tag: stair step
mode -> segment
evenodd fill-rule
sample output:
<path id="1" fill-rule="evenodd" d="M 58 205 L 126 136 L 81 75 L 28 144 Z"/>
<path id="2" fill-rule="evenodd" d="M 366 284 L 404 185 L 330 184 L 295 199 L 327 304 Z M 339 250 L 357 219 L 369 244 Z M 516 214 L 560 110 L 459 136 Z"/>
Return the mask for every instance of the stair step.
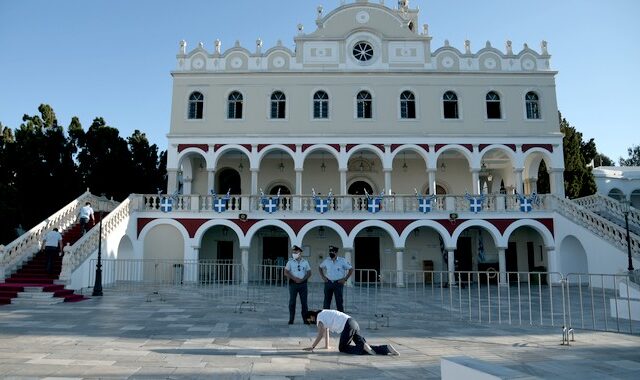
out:
<path id="1" fill-rule="evenodd" d="M 47 292 L 20 292 L 22 293 L 18 293 L 18 299 L 49 299 L 53 298 L 53 293 Z"/>
<path id="2" fill-rule="evenodd" d="M 29 283 L 34 284 L 52 284 L 54 279 L 50 278 L 46 279 L 38 278 L 8 278 L 4 280 L 6 283 L 21 284 Z"/>
<path id="3" fill-rule="evenodd" d="M 35 299 L 29 298 L 25 298 L 19 297 L 11 300 L 11 304 L 20 305 L 27 305 L 31 306 L 46 305 L 58 304 L 59 303 L 64 302 L 64 299 L 51 297 L 51 298 L 42 299 L 34 298 Z"/>
<path id="4" fill-rule="evenodd" d="M 37 286 L 25 286 L 23 292 L 21 293 L 42 293 L 43 291 L 43 287 Z"/>

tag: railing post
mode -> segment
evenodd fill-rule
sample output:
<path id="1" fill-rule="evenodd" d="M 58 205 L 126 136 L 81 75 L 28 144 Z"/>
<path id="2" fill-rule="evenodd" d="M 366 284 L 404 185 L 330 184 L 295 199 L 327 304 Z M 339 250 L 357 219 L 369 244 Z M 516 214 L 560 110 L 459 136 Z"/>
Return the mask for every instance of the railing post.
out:
<path id="1" fill-rule="evenodd" d="M 455 250 L 451 248 L 447 248 L 448 269 L 449 277 L 449 285 L 451 286 L 455 285 Z"/>
<path id="2" fill-rule="evenodd" d="M 506 252 L 504 247 L 498 247 L 499 270 L 499 285 L 505 286 L 508 285 L 506 269 Z"/>
<path id="3" fill-rule="evenodd" d="M 198 194 L 194 195 L 191 195 L 190 198 L 190 211 L 198 211 L 200 210 L 199 205 L 200 195 L 196 195 Z"/>
<path id="4" fill-rule="evenodd" d="M 404 282 L 403 261 L 403 258 L 404 252 L 402 248 L 396 248 L 396 269 L 397 273 L 396 286 L 399 287 L 404 287 L 405 283 Z"/>
<path id="5" fill-rule="evenodd" d="M 352 256 L 352 249 L 350 248 L 346 248 L 345 246 L 344 251 L 344 257 L 347 262 L 353 265 Z M 353 282 L 354 280 L 355 274 L 348 279 L 346 285 L 349 286 L 353 286 Z"/>
<path id="6" fill-rule="evenodd" d="M 244 284 L 248 284 L 249 280 L 249 247 L 240 247 L 241 249 L 241 254 L 242 276 L 242 283 Z"/>

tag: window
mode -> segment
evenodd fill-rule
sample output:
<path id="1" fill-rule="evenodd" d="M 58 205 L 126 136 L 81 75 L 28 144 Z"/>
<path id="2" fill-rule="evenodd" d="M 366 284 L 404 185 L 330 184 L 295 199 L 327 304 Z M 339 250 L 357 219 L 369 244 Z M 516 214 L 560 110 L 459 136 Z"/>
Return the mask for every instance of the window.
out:
<path id="1" fill-rule="evenodd" d="M 360 91 L 357 95 L 357 119 L 372 119 L 372 98 L 369 92 L 365 91 Z"/>
<path id="2" fill-rule="evenodd" d="M 373 47 L 369 43 L 364 41 L 360 41 L 354 45 L 352 53 L 355 59 L 361 62 L 366 62 L 372 59 L 374 52 Z"/>
<path id="3" fill-rule="evenodd" d="M 445 119 L 459 119 L 458 108 L 458 102 L 457 95 L 451 91 L 447 91 L 443 96 L 443 114 Z"/>
<path id="4" fill-rule="evenodd" d="M 271 110 L 270 115 L 271 119 L 285 119 L 285 114 L 286 98 L 283 92 L 278 91 L 274 91 L 271 96 Z"/>
<path id="5" fill-rule="evenodd" d="M 242 119 L 243 107 L 243 97 L 241 93 L 237 91 L 235 91 L 228 95 L 228 116 L 227 114 L 228 119 Z"/>
<path id="6" fill-rule="evenodd" d="M 526 115 L 527 119 L 540 119 L 539 100 L 538 95 L 533 92 L 527 92 L 525 99 L 526 111 Z"/>
<path id="7" fill-rule="evenodd" d="M 324 91 L 317 91 L 313 97 L 313 119 L 327 119 L 328 117 L 329 98 L 327 93 Z"/>
<path id="8" fill-rule="evenodd" d="M 203 117 L 204 96 L 199 92 L 194 92 L 189 96 L 188 111 L 188 119 L 202 119 Z"/>
<path id="9" fill-rule="evenodd" d="M 487 119 L 501 119 L 501 104 L 499 95 L 496 92 L 492 91 L 487 93 L 486 98 L 486 111 Z"/>
<path id="10" fill-rule="evenodd" d="M 400 114 L 402 119 L 415 119 L 416 117 L 415 98 L 414 94 L 410 91 L 403 91 L 400 96 Z"/>

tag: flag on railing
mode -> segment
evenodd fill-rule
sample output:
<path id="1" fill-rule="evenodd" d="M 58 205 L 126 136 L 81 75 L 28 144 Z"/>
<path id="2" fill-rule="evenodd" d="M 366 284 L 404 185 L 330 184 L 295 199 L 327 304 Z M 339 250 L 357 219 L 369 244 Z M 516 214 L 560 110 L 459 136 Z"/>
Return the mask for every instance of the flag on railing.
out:
<path id="1" fill-rule="evenodd" d="M 280 194 L 280 190 L 279 188 L 275 198 L 273 197 L 266 197 L 262 189 L 260 189 L 261 195 L 261 203 L 263 206 L 263 210 L 264 210 L 269 213 L 271 213 L 275 212 L 278 208 Z"/>
<path id="2" fill-rule="evenodd" d="M 435 197 L 434 195 L 426 195 L 423 197 L 418 194 L 417 189 L 414 188 L 415 193 L 418 200 L 418 210 L 423 213 L 427 213 L 431 211 L 432 207 L 431 203 L 432 201 Z"/>
<path id="3" fill-rule="evenodd" d="M 478 241 L 478 256 L 479 262 L 484 262 L 485 260 L 485 252 L 484 247 L 482 234 L 482 230 L 479 230 Z"/>
<path id="4" fill-rule="evenodd" d="M 534 191 L 529 198 L 525 197 L 524 195 L 518 194 L 517 195 L 519 199 L 520 205 L 520 210 L 523 212 L 528 212 L 532 211 L 533 207 L 534 204 L 539 205 L 540 201 L 536 193 Z"/>
<path id="5" fill-rule="evenodd" d="M 211 190 L 211 195 L 212 193 L 213 199 L 212 206 L 213 210 L 219 213 L 226 211 L 230 197 L 230 187 L 229 189 L 225 196 L 223 197 L 218 197 L 214 190 Z"/>
<path id="6" fill-rule="evenodd" d="M 314 206 L 316 211 L 322 214 L 328 211 L 332 200 L 332 189 L 330 189 L 327 198 L 324 199 L 316 195 L 315 191 L 316 190 L 312 188 L 312 195 L 314 202 Z"/>
<path id="7" fill-rule="evenodd" d="M 469 202 L 469 207 L 471 212 L 477 213 L 483 210 L 482 209 L 482 208 L 485 197 L 484 195 L 479 195 L 481 196 L 475 197 L 471 196 L 469 193 L 465 193 L 465 197 Z"/>
<path id="8" fill-rule="evenodd" d="M 367 189 L 364 190 L 367 200 L 367 210 L 372 213 L 376 213 L 380 211 L 381 207 L 381 203 L 384 196 L 384 191 L 381 192 L 379 196 L 370 196 L 366 190 Z"/>
<path id="9" fill-rule="evenodd" d="M 178 191 L 177 189 L 174 193 L 166 197 L 161 197 L 159 206 L 161 211 L 165 213 L 172 212 L 174 203 L 177 199 Z"/>

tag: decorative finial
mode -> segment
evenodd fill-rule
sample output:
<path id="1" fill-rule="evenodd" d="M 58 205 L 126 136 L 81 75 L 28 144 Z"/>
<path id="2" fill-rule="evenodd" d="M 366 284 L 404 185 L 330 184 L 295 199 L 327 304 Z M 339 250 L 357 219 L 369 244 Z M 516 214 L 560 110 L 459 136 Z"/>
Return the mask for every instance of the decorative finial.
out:
<path id="1" fill-rule="evenodd" d="M 450 45 L 450 43 L 448 39 L 445 39 L 444 44 L 445 47 L 449 47 Z"/>
<path id="2" fill-rule="evenodd" d="M 282 40 L 278 39 L 276 45 L 279 47 L 283 46 L 282 45 Z"/>
<path id="3" fill-rule="evenodd" d="M 214 43 L 215 48 L 215 52 L 216 54 L 220 54 L 221 50 L 221 41 L 218 39 L 216 39 Z"/>
<path id="4" fill-rule="evenodd" d="M 492 46 L 490 41 L 486 41 L 486 43 L 485 47 L 487 48 L 491 48 Z"/>
<path id="5" fill-rule="evenodd" d="M 262 42 L 261 38 L 257 38 L 256 43 L 256 52 L 258 55 L 261 51 L 261 48 L 263 44 L 263 40 Z"/>
<path id="6" fill-rule="evenodd" d="M 541 49 L 542 55 L 548 55 L 547 45 L 547 41 L 543 40 L 541 42 Z"/>
<path id="7" fill-rule="evenodd" d="M 468 39 L 464 41 L 465 53 L 466 54 L 471 54 L 470 43 L 470 42 Z"/>
<path id="8" fill-rule="evenodd" d="M 184 55 L 186 52 L 187 42 L 185 40 L 181 40 L 179 44 L 180 48 L 179 49 L 179 53 Z"/>
<path id="9" fill-rule="evenodd" d="M 508 40 L 506 42 L 506 49 L 507 55 L 513 55 L 512 46 L 512 41 Z"/>
<path id="10" fill-rule="evenodd" d="M 235 47 L 240 47 L 240 41 L 238 40 L 236 40 L 234 46 Z"/>
<path id="11" fill-rule="evenodd" d="M 524 42 L 523 47 L 525 50 L 530 48 L 528 46 L 528 45 L 529 44 L 525 43 Z"/>
<path id="12" fill-rule="evenodd" d="M 317 10 L 317 17 L 318 19 L 322 17 L 323 11 L 323 7 L 322 5 L 318 5 Z"/>
<path id="13" fill-rule="evenodd" d="M 301 34 L 303 32 L 304 28 L 303 24 L 299 23 L 297 26 L 298 33 Z"/>
<path id="14" fill-rule="evenodd" d="M 428 24 L 424 23 L 426 24 L 423 24 L 423 32 L 422 34 L 426 36 L 428 36 Z"/>
<path id="15" fill-rule="evenodd" d="M 204 48 L 204 44 L 203 42 L 199 42 L 198 45 L 199 48 L 202 49 Z"/>

